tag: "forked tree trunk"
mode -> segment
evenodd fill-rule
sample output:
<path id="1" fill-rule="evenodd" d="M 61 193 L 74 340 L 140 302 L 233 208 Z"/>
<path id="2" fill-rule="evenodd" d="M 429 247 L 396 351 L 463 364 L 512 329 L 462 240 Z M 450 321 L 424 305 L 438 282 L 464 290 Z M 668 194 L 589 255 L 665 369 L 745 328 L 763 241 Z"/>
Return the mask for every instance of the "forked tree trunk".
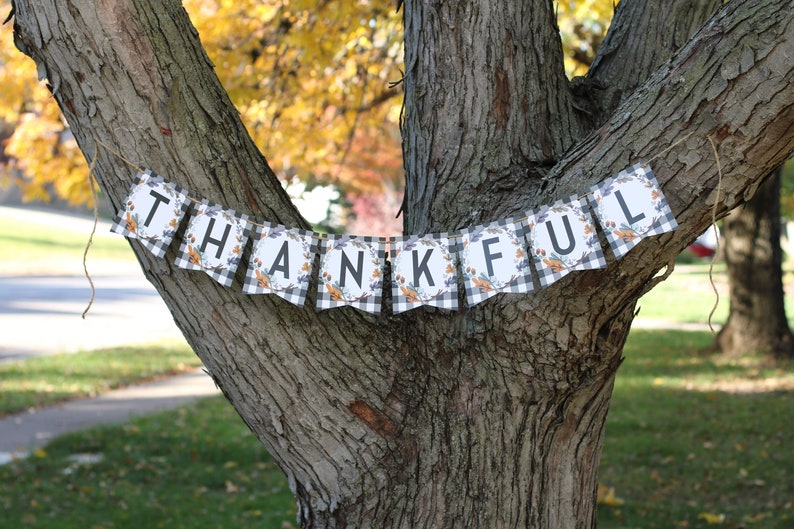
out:
<path id="1" fill-rule="evenodd" d="M 347 308 L 316 312 L 311 297 L 303 310 L 271 296 L 243 296 L 239 280 L 228 290 L 204 275 L 174 267 L 174 248 L 160 261 L 132 242 L 145 274 L 160 292 L 184 334 L 233 405 L 282 467 L 298 500 L 300 526 L 307 528 L 594 528 L 598 461 L 613 382 L 637 298 L 655 283 L 654 276 L 709 224 L 718 176 L 706 135 L 713 135 L 722 151 L 724 176 L 717 211 L 721 215 L 742 201 L 745 191 L 794 152 L 792 72 L 794 9 L 782 9 L 779 0 L 712 1 L 720 12 L 670 61 L 665 27 L 626 0 L 615 15 L 627 43 L 639 34 L 648 46 L 622 46 L 618 33 L 590 80 L 574 89 L 563 76 L 559 37 L 549 0 L 494 2 L 406 2 L 406 95 L 403 131 L 407 179 L 406 230 L 413 233 L 447 231 L 516 214 L 580 191 L 639 160 L 650 158 L 681 229 L 643 243 L 603 271 L 573 272 L 547 289 L 528 295 L 501 296 L 452 314 L 421 308 L 403 315 L 376 317 Z M 115 208 L 125 199 L 135 170 L 99 144 L 107 145 L 136 164 L 150 167 L 199 196 L 264 220 L 305 226 L 252 142 L 219 83 L 180 4 L 174 0 L 63 1 L 17 0 L 14 24 L 18 46 L 37 61 L 87 158 L 97 157 L 96 177 Z M 610 65 L 617 59 L 644 71 L 642 88 Z M 672 0 L 656 8 L 666 15 L 692 2 Z"/>
<path id="2" fill-rule="evenodd" d="M 730 305 L 729 317 L 715 339 L 715 347 L 727 355 L 737 355 L 753 351 L 787 359 L 794 356 L 794 337 L 789 327 L 785 312 L 782 262 L 780 204 L 781 166 L 759 188 L 753 198 L 726 217 L 723 224 L 723 232 L 725 236 L 724 252 L 728 274 Z"/>

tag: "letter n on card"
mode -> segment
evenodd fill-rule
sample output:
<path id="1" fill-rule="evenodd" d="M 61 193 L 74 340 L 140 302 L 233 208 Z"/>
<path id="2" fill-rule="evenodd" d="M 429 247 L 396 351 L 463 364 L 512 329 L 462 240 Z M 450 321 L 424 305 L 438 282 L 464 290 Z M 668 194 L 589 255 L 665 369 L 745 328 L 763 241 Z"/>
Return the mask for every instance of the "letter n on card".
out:
<path id="1" fill-rule="evenodd" d="M 512 217 L 485 225 L 463 230 L 456 249 L 460 257 L 460 265 L 466 290 L 467 304 L 472 306 L 501 292 L 518 293 L 532 292 L 534 287 L 525 247 L 523 226 L 514 222 Z"/>
<path id="2" fill-rule="evenodd" d="M 275 294 L 298 306 L 303 306 L 307 295 L 314 257 L 317 252 L 317 236 L 313 232 L 265 222 L 256 228 L 254 245 L 243 288 L 245 294 Z"/>
<path id="3" fill-rule="evenodd" d="M 617 173 L 591 188 L 595 214 L 606 235 L 615 257 L 619 259 L 646 237 L 676 230 L 678 225 L 651 169 L 638 164 Z"/>
<path id="4" fill-rule="evenodd" d="M 420 236 L 394 237 L 390 240 L 390 254 L 392 266 L 392 298 L 394 315 L 423 305 L 428 305 L 451 310 L 458 310 L 457 272 L 454 255 L 450 252 L 450 240 L 447 233 Z"/>
<path id="5" fill-rule="evenodd" d="M 544 288 L 563 277 L 573 270 L 606 268 L 606 262 L 598 238 L 596 230 L 584 199 L 578 198 L 574 195 L 566 201 L 562 200 L 556 202 L 551 206 L 543 206 L 527 214 L 527 218 L 524 222 L 528 229 L 532 256 L 538 273 L 541 285 Z"/>
<path id="6" fill-rule="evenodd" d="M 237 215 L 234 210 L 225 209 L 217 204 L 210 204 L 205 200 L 196 205 L 180 247 L 180 252 L 175 262 L 178 267 L 187 269 L 202 270 L 222 285 L 230 288 L 236 270 L 242 257 L 243 250 L 250 233 L 250 225 L 247 215 Z"/>
<path id="7" fill-rule="evenodd" d="M 385 264 L 385 238 L 362 237 L 345 235 L 327 235 L 321 246 L 321 265 L 317 306 L 319 310 L 348 305 L 353 306 L 361 310 L 375 314 L 379 314 L 381 310 L 383 282 L 383 271 Z"/>
<path id="8" fill-rule="evenodd" d="M 118 213 L 111 227 L 111 231 L 140 240 L 143 246 L 150 250 L 155 256 L 162 258 L 171 242 L 187 210 L 189 201 L 187 191 L 173 183 L 167 182 L 160 176 L 147 169 L 144 173 L 137 173 L 137 182 L 132 185 L 130 193 L 125 202 L 124 209 Z"/>

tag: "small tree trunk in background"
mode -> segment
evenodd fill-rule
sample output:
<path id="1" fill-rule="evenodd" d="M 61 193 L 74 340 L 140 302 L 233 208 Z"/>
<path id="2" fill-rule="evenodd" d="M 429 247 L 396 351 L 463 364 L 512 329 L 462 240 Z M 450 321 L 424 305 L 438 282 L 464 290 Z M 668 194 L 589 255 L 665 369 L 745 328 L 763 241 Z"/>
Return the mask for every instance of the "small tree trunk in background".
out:
<path id="1" fill-rule="evenodd" d="M 781 170 L 779 167 L 760 187 L 751 200 L 731 213 L 724 221 L 725 246 L 724 251 L 727 264 L 730 298 L 730 310 L 728 320 L 715 339 L 714 347 L 729 355 L 736 355 L 754 351 L 763 352 L 780 357 L 794 357 L 794 336 L 789 328 L 785 313 L 782 274 L 782 260 L 780 216 L 780 188 Z"/>

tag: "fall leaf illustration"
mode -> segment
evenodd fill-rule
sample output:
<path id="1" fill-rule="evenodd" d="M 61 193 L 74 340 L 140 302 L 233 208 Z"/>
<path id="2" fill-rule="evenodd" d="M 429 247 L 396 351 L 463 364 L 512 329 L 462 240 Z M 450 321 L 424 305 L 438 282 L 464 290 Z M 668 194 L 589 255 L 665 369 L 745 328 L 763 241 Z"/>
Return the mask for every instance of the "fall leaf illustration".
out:
<path id="1" fill-rule="evenodd" d="M 332 301 L 345 301 L 345 299 L 342 292 L 338 289 L 329 283 L 325 283 L 326 290 L 327 290 L 331 297 Z"/>
<path id="2" fill-rule="evenodd" d="M 640 236 L 637 233 L 630 229 L 619 229 L 612 232 L 617 237 L 621 239 L 625 242 L 630 242 L 634 240 Z"/>
<path id="3" fill-rule="evenodd" d="M 259 288 L 270 288 L 270 281 L 268 277 L 264 275 L 259 269 L 255 270 L 255 274 Z"/>
<path id="4" fill-rule="evenodd" d="M 473 276 L 472 281 L 477 288 L 483 293 L 487 293 L 495 290 L 495 289 L 490 281 L 485 279 L 479 279 Z"/>
<path id="5" fill-rule="evenodd" d="M 187 250 L 188 250 L 189 260 L 190 264 L 201 266 L 201 257 L 199 253 L 192 245 L 188 245 Z"/>
<path id="6" fill-rule="evenodd" d="M 404 297 L 406 297 L 408 301 L 413 303 L 421 301 L 415 289 L 401 285 L 400 289 Z"/>
<path id="7" fill-rule="evenodd" d="M 133 233 L 137 233 L 137 223 L 133 217 L 131 215 L 129 211 L 126 214 L 126 223 L 125 227 L 128 231 Z"/>
<path id="8" fill-rule="evenodd" d="M 566 271 L 566 266 L 560 260 L 554 259 L 543 259 L 543 263 L 555 273 L 560 273 Z"/>

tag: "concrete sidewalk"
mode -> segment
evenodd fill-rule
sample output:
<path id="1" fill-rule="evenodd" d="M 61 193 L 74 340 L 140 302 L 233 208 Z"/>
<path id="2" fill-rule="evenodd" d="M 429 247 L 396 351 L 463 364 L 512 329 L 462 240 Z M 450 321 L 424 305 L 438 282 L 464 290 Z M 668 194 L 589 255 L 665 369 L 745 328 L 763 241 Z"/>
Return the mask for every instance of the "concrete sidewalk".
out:
<path id="1" fill-rule="evenodd" d="M 190 373 L 145 384 L 114 390 L 96 397 L 71 401 L 51 407 L 15 415 L 0 419 L 0 464 L 4 464 L 16 458 L 24 457 L 59 435 L 100 424 L 115 424 L 125 422 L 136 416 L 172 409 L 201 398 L 220 394 L 210 377 L 200 369 Z"/>
<path id="2" fill-rule="evenodd" d="M 105 267 L 89 256 L 88 264 L 93 270 L 97 291 L 93 307 L 84 321 L 80 316 L 90 295 L 90 288 L 82 273 L 82 263 L 71 263 L 73 270 L 59 269 L 61 275 L 20 274 L 0 277 L 0 361 L 22 360 L 43 355 L 169 339 L 183 339 L 164 303 L 134 261 Z M 77 400 L 0 419 L 0 465 L 16 457 L 22 457 L 59 435 L 94 425 L 125 422 L 132 417 L 178 407 L 198 398 L 219 394 L 209 376 L 199 370 L 191 373 L 146 384 L 112 391 L 95 398 Z M 76 215 L 63 215 L 36 209 L 0 207 L 0 217 L 19 219 L 26 222 L 50 225 L 88 235 L 93 227 L 93 218 Z M 103 221 L 97 229 L 106 234 L 110 223 Z"/>

